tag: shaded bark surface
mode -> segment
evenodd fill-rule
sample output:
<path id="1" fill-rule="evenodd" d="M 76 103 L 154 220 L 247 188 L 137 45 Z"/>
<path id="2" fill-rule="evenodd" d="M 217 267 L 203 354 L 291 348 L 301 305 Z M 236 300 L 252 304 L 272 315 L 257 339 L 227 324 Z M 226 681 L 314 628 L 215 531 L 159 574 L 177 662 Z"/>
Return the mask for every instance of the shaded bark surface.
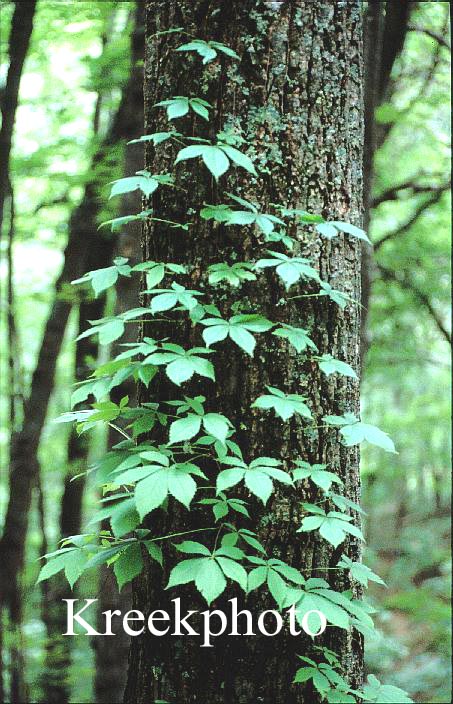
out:
<path id="1" fill-rule="evenodd" d="M 229 125 L 241 130 L 253 148 L 262 177 L 256 182 L 238 171 L 221 182 L 225 189 L 259 202 L 265 212 L 271 202 L 308 209 L 330 218 L 362 224 L 363 105 L 362 100 L 362 19 L 360 2 L 225 2 L 166 2 L 148 0 L 145 76 L 146 133 L 167 129 L 166 120 L 152 104 L 175 95 L 201 95 L 215 105 L 209 128 L 189 117 L 175 123 L 204 138 Z M 314 417 L 358 409 L 358 385 L 344 378 L 321 377 L 316 365 L 271 335 L 257 335 L 257 347 L 252 360 L 230 343 L 217 345 L 214 361 L 218 382 L 192 382 L 180 392 L 162 377 L 155 397 L 142 390 L 141 401 L 204 394 L 206 410 L 222 412 L 234 422 L 246 462 L 263 454 L 288 461 L 297 457 L 326 464 L 344 480 L 346 496 L 357 501 L 359 493 L 358 451 L 339 446 L 335 431 L 319 428 L 308 432 L 305 424 L 294 419 L 287 423 L 249 407 L 265 390 L 265 383 L 308 397 Z M 310 653 L 312 646 L 307 637 L 219 637 L 213 649 L 200 648 L 196 638 L 142 636 L 132 639 L 125 703 L 141 704 L 160 698 L 174 703 L 296 704 L 318 700 L 310 685 L 291 685 L 296 665 L 295 653 Z M 190 192 L 158 190 L 152 204 L 160 218 L 196 222 L 188 234 L 147 224 L 144 235 L 143 258 L 184 263 L 192 273 L 187 287 L 214 294 L 206 282 L 205 270 L 210 263 L 255 260 L 264 254 L 263 237 L 249 228 L 215 226 L 187 213 L 188 208 L 225 200 L 200 161 L 178 166 L 178 182 Z M 284 321 L 307 329 L 322 353 L 329 352 L 359 368 L 359 306 L 348 306 L 344 312 L 324 298 L 298 299 L 279 306 L 284 291 L 270 272 L 235 293 L 221 288 L 214 300 L 226 317 L 232 314 L 231 305 L 240 297 L 243 313 L 255 308 L 274 321 Z M 276 490 L 264 511 L 251 501 L 253 524 L 270 555 L 282 558 L 312 576 L 325 577 L 337 591 L 349 587 L 342 573 L 328 571 L 343 550 L 357 559 L 360 548 L 354 543 L 334 553 L 318 535 L 295 535 L 302 516 L 300 501 L 318 497 L 305 486 L 292 490 Z M 325 280 L 360 301 L 360 246 L 349 237 L 325 241 L 293 226 L 288 231 L 299 239 L 298 254 L 309 256 Z M 155 609 L 173 610 L 171 599 L 181 595 L 184 612 L 207 607 L 191 586 L 163 592 L 167 576 L 151 566 L 134 583 L 134 607 L 148 613 Z M 199 58 L 171 52 L 182 41 L 174 36 L 154 37 L 156 32 L 182 26 L 194 36 L 222 41 L 240 54 L 240 64 L 222 58 L 203 69 Z M 213 524 L 210 517 L 197 509 L 188 513 L 172 503 L 170 513 L 153 512 L 146 524 L 159 535 Z M 362 639 L 330 628 L 323 642 L 340 653 L 346 675 L 355 686 L 361 681 Z M 201 344 L 200 327 L 193 328 L 181 321 L 178 325 L 145 325 L 145 333 L 157 338 L 168 336 L 187 347 Z M 245 602 L 232 587 L 210 607 L 224 609 L 232 595 L 255 614 L 276 606 L 267 593 L 252 594 Z M 177 150 L 169 145 L 147 152 L 147 167 L 156 174 L 169 170 Z M 312 290 L 294 286 L 291 295 Z M 214 469 L 203 466 L 212 481 Z"/>
<path id="2" fill-rule="evenodd" d="M 391 91 L 391 74 L 395 61 L 402 50 L 408 29 L 409 20 L 416 3 L 403 0 L 399 2 L 369 2 L 364 19 L 364 64 L 365 73 L 364 90 L 365 120 L 363 175 L 364 213 L 364 229 L 368 231 L 371 218 L 373 182 L 373 164 L 376 150 L 384 144 L 392 125 L 377 125 L 375 118 L 375 111 L 384 100 L 388 99 Z M 361 280 L 361 298 L 362 308 L 360 341 L 361 339 L 361 363 L 362 369 L 370 343 L 367 324 L 372 284 L 376 268 L 372 251 L 366 243 L 362 245 Z"/>

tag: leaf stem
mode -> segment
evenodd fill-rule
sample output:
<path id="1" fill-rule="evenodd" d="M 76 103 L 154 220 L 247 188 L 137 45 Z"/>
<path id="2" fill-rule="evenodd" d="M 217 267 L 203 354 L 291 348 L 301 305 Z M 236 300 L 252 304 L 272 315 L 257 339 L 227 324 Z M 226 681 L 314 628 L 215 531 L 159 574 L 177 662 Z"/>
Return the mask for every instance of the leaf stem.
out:
<path id="1" fill-rule="evenodd" d="M 150 539 L 150 542 L 153 542 L 161 540 L 165 540 L 176 537 L 180 537 L 186 535 L 206 531 L 217 530 L 216 526 L 210 527 L 197 529 L 171 534 Z"/>

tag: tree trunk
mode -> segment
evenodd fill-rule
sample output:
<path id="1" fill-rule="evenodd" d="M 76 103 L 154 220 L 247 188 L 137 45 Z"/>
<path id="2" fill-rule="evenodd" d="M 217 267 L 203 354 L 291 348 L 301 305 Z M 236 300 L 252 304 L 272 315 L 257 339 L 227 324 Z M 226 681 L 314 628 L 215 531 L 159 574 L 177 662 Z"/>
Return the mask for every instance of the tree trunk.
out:
<path id="1" fill-rule="evenodd" d="M 5 86 L 1 94 L 0 104 L 2 119 L 2 124 L 0 130 L 0 239 L 3 221 L 4 203 L 9 191 L 9 165 L 15 117 L 18 103 L 20 82 L 25 59 L 27 55 L 33 26 L 33 22 L 36 6 L 36 0 L 30 0 L 23 2 L 16 0 L 9 40 L 9 58 L 10 62 Z"/>
<path id="2" fill-rule="evenodd" d="M 9 65 L 5 85 L 0 95 L 1 122 L 0 133 L 0 242 L 2 238 L 4 208 L 6 199 L 9 193 L 11 197 L 11 208 L 10 231 L 7 244 L 7 255 L 8 279 L 6 301 L 8 308 L 8 329 L 11 343 L 14 336 L 14 323 L 12 303 L 12 268 L 11 255 L 12 237 L 14 225 L 14 213 L 13 190 L 10 183 L 9 168 L 14 126 L 19 97 L 19 88 L 25 60 L 28 52 L 36 7 L 36 0 L 24 3 L 17 0 L 14 9 L 8 46 Z M 11 654 L 11 694 L 17 700 L 25 696 L 20 653 L 14 653 L 14 645 Z M 4 692 L 3 675 L 3 640 L 0 639 L 0 690 L 2 701 Z M 20 611 L 18 605 L 15 611 L 15 620 L 12 625 L 15 631 L 20 620 Z M 14 385 L 10 391 L 12 413 L 16 402 Z M 14 374 L 14 365 L 10 365 L 11 381 L 15 385 Z M 0 627 L 3 627 L 3 615 L 0 607 Z M 16 642 L 15 635 L 12 643 Z"/>
<path id="3" fill-rule="evenodd" d="M 168 129 L 161 112 L 152 108 L 155 102 L 177 95 L 199 95 L 215 106 L 209 129 L 197 124 L 196 135 L 209 138 L 228 125 L 241 128 L 256 155 L 255 162 L 264 176 L 257 181 L 242 179 L 242 172 L 228 177 L 225 189 L 259 202 L 265 212 L 270 202 L 307 209 L 331 219 L 362 222 L 363 105 L 362 100 L 362 21 L 360 0 L 344 2 L 243 2 L 187 0 L 173 1 L 148 0 L 145 75 L 146 133 Z M 294 417 L 288 424 L 250 409 L 251 403 L 265 391 L 265 383 L 308 397 L 314 417 L 358 410 L 358 383 L 335 376 L 321 378 L 317 367 L 303 356 L 289 353 L 286 343 L 272 335 L 258 340 L 253 360 L 231 345 L 215 346 L 216 382 L 192 382 L 180 392 L 161 376 L 156 397 L 162 400 L 204 394 L 206 409 L 223 413 L 232 420 L 246 462 L 261 455 L 325 463 L 344 480 L 346 495 L 356 501 L 359 494 L 358 451 L 340 446 L 335 432 L 319 428 L 308 434 Z M 197 639 L 171 637 L 154 639 L 148 635 L 132 638 L 126 704 L 143 704 L 157 698 L 179 703 L 290 704 L 318 701 L 311 685 L 291 685 L 296 665 L 295 654 L 311 652 L 312 644 L 308 637 L 219 637 L 213 649 L 200 649 Z M 184 263 L 192 273 L 189 288 L 201 288 L 208 294 L 214 293 L 201 277 L 209 263 L 256 260 L 267 249 L 251 229 L 214 227 L 186 210 L 225 200 L 201 163 L 189 162 L 191 166 L 177 167 L 178 183 L 190 191 L 158 191 L 152 203 L 159 218 L 196 222 L 187 234 L 147 224 L 144 236 L 143 259 Z M 257 310 L 273 321 L 282 320 L 308 329 L 318 348 L 359 368 L 359 307 L 351 304 L 343 311 L 324 298 L 308 298 L 277 305 L 284 294 L 272 275 L 264 276 L 241 289 L 242 311 Z M 343 573 L 325 570 L 339 558 L 321 538 L 295 535 L 301 519 L 300 501 L 312 496 L 303 488 L 276 491 L 260 517 L 258 533 L 269 554 L 286 560 L 309 576 L 325 577 L 336 590 L 350 587 Z M 360 301 L 360 246 L 353 238 L 339 237 L 330 241 L 299 234 L 299 253 L 311 258 L 323 279 Z M 239 63 L 221 60 L 202 69 L 200 59 L 171 51 L 182 42 L 178 35 L 154 35 L 179 25 L 196 37 L 224 42 L 242 56 Z M 134 607 L 146 613 L 158 608 L 172 611 L 174 592 L 162 590 L 162 574 L 151 565 L 134 583 Z M 338 651 L 346 675 L 354 687 L 361 682 L 362 638 L 333 628 L 322 642 Z M 200 511 L 184 512 L 172 504 L 171 513 L 159 513 L 158 535 L 201 527 Z M 188 348 L 201 343 L 199 329 L 180 324 L 145 326 L 145 333 L 158 338 L 166 336 Z M 147 167 L 156 174 L 170 170 L 176 151 L 160 147 L 147 153 Z M 207 608 L 190 586 L 177 591 L 183 598 L 183 611 Z M 238 599 L 256 614 L 275 605 L 268 595 Z M 238 295 L 222 292 L 221 297 L 209 296 L 227 317 Z M 356 559 L 360 549 L 354 542 L 340 549 Z M 231 588 L 214 606 L 221 608 L 236 592 Z M 141 401 L 151 400 L 142 388 Z"/>
<path id="4" fill-rule="evenodd" d="M 371 220 L 374 159 L 377 148 L 383 145 L 390 128 L 376 123 L 375 112 L 378 106 L 389 97 L 391 86 L 391 73 L 393 66 L 403 47 L 410 14 L 414 7 L 415 3 L 404 0 L 397 3 L 391 2 L 370 2 L 365 13 L 364 54 L 365 79 L 364 84 L 365 125 L 363 179 L 364 209 L 364 228 L 368 232 Z M 361 301 L 362 307 L 360 340 L 361 344 L 361 363 L 362 371 L 370 342 L 367 325 L 373 276 L 376 267 L 372 251 L 365 243 L 362 247 L 361 280 Z"/>
<path id="5" fill-rule="evenodd" d="M 119 631 L 114 640 L 107 638 L 94 639 L 96 657 L 95 692 L 97 704 L 114 704 L 122 702 L 127 677 L 127 660 L 130 638 L 125 632 Z M 143 128 L 143 71 L 144 45 L 144 0 L 138 0 L 136 9 L 135 28 L 133 39 L 134 105 L 133 122 L 129 126 L 135 136 L 139 136 Z M 127 612 L 131 607 L 131 592 L 129 584 L 119 595 L 112 571 L 104 566 L 100 570 L 100 590 L 98 608 L 98 619 L 103 621 L 102 613 L 109 609 Z M 116 255 L 128 258 L 131 265 L 138 263 L 141 257 L 140 244 L 141 231 L 138 224 L 133 223 L 118 235 Z M 116 312 L 120 313 L 135 306 L 139 291 L 139 283 L 136 277 L 121 277 L 116 286 Z M 136 144 L 127 147 L 124 163 L 124 172 L 126 176 L 143 169 L 144 154 L 142 145 Z M 123 195 L 120 212 L 124 215 L 139 212 L 141 205 L 140 195 L 136 191 Z M 128 380 L 112 391 L 111 397 L 116 403 L 124 396 L 129 396 L 129 405 L 134 405 L 135 389 L 133 381 Z M 120 343 L 136 342 L 137 337 L 137 327 L 130 324 Z M 118 441 L 118 433 L 112 429 L 109 435 L 109 446 L 115 445 Z M 118 353 L 125 349 L 113 344 L 111 354 Z M 104 526 L 108 531 L 109 525 Z"/>

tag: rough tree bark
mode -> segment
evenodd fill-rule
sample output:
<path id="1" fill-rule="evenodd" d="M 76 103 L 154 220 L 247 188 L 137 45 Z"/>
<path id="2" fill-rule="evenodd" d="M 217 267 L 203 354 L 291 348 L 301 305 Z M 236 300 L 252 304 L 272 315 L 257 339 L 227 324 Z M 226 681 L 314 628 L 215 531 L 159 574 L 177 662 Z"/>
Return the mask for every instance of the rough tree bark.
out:
<path id="1" fill-rule="evenodd" d="M 147 0 L 145 87 L 146 134 L 167 128 L 165 118 L 152 104 L 175 95 L 205 95 L 214 107 L 210 129 L 185 117 L 186 127 L 203 137 L 212 136 L 227 125 L 242 129 L 252 146 L 263 179 L 242 179 L 242 171 L 223 180 L 224 189 L 258 201 L 266 208 L 270 202 L 305 208 L 330 218 L 362 223 L 363 106 L 362 101 L 362 14 L 359 0 L 340 2 L 280 2 L 212 0 Z M 207 409 L 222 412 L 233 421 L 246 461 L 264 455 L 288 459 L 297 457 L 326 464 L 343 478 L 348 498 L 359 499 L 358 451 L 340 446 L 335 432 L 319 428 L 309 433 L 293 418 L 289 424 L 249 409 L 266 384 L 308 396 L 314 417 L 358 409 L 358 384 L 344 378 L 321 378 L 317 368 L 307 358 L 293 354 L 279 338 L 260 335 L 253 360 L 230 345 L 218 345 L 215 360 L 217 382 L 193 382 L 183 390 L 189 395 L 204 394 Z M 296 653 L 311 652 L 309 638 L 219 637 L 213 649 L 200 649 L 196 639 L 171 637 L 154 639 L 146 635 L 132 639 L 125 703 L 140 704 L 160 698 L 174 703 L 295 704 L 318 701 L 310 685 L 292 685 Z M 279 306 L 283 291 L 271 273 L 240 289 L 245 312 L 253 305 L 272 321 L 283 320 L 308 329 L 319 348 L 359 368 L 359 306 L 349 305 L 344 312 L 324 298 L 301 299 Z M 258 259 L 266 248 L 257 233 L 245 228 L 214 227 L 192 214 L 195 224 L 187 235 L 149 224 L 144 229 L 143 258 L 187 264 L 192 273 L 189 285 L 213 294 L 202 275 L 211 262 Z M 349 587 L 342 573 L 325 570 L 339 558 L 321 539 L 294 534 L 301 521 L 300 501 L 314 495 L 302 489 L 276 491 L 258 523 L 258 533 L 270 555 L 281 557 L 309 575 L 325 577 L 336 590 Z M 329 241 L 299 234 L 299 252 L 310 257 L 325 280 L 360 301 L 360 247 L 356 241 L 342 237 Z M 223 201 L 218 189 L 201 162 L 178 168 L 178 182 L 190 192 L 158 191 L 152 203 L 161 217 L 186 222 L 188 208 Z M 182 41 L 173 35 L 155 37 L 155 33 L 182 26 L 194 36 L 225 42 L 242 56 L 239 64 L 222 60 L 203 69 L 198 58 L 171 52 Z M 172 610 L 175 593 L 162 590 L 162 574 L 151 565 L 134 584 L 134 605 L 146 613 L 157 608 Z M 362 679 L 362 638 L 329 628 L 324 642 L 340 653 L 346 675 L 354 686 Z M 199 512 L 183 512 L 173 504 L 169 513 L 153 513 L 148 525 L 160 535 L 202 526 Z M 187 348 L 201 343 L 199 329 L 182 324 L 144 329 L 155 337 L 169 336 Z M 170 170 L 176 151 L 173 146 L 148 150 L 147 167 L 157 174 Z M 256 613 L 275 606 L 267 594 L 252 595 L 243 604 Z M 183 610 L 207 608 L 191 587 L 177 591 L 183 598 Z M 236 296 L 224 291 L 215 301 L 228 316 Z M 175 398 L 175 389 L 162 377 L 156 398 Z M 230 588 L 213 606 L 221 608 L 236 592 Z M 357 560 L 360 548 L 354 543 L 341 547 Z M 260 516 L 252 502 L 254 517 Z M 143 389 L 142 400 L 150 400 Z"/>

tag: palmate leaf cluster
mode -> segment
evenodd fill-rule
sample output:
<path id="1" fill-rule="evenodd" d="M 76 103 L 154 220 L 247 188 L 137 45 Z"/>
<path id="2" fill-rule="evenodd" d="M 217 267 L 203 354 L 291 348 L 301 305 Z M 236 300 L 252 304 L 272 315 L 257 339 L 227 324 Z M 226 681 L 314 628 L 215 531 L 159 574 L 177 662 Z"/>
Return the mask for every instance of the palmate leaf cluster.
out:
<path id="1" fill-rule="evenodd" d="M 314 502 L 301 504 L 304 515 L 298 532 L 301 540 L 326 540 L 334 549 L 350 540 L 364 539 L 355 519 L 361 508 L 331 487 L 344 488 L 338 468 L 309 463 L 301 457 L 245 457 L 235 438 L 236 428 L 229 418 L 208 405 L 204 396 L 181 395 L 178 389 L 195 376 L 216 384 L 215 351 L 234 345 L 252 359 L 263 335 L 272 335 L 287 341 L 288 352 L 306 355 L 324 375 L 339 374 L 356 382 L 358 376 L 349 364 L 317 348 L 308 329 L 267 319 L 258 309 L 219 311 L 216 286 L 252 286 L 259 277 L 273 276 L 282 291 L 282 303 L 289 290 L 308 286 L 309 296 L 325 296 L 341 308 L 353 304 L 347 295 L 323 281 L 311 261 L 294 253 L 295 240 L 285 232 L 289 221 L 312 230 L 305 236 L 333 238 L 342 235 L 368 240 L 363 230 L 339 221 L 325 222 L 321 216 L 273 204 L 273 213 L 236 194 L 221 191 L 221 178 L 232 168 L 242 169 L 255 179 L 259 176 L 242 138 L 226 131 L 219 132 L 215 142 L 171 130 L 141 137 L 155 145 L 179 145 L 173 166 L 197 159 L 196 168 L 206 168 L 216 181 L 219 192 L 233 204 L 203 204 L 198 217 L 218 227 L 250 228 L 261 242 L 272 241 L 290 252 L 267 250 L 256 262 L 219 262 L 210 265 L 205 273 L 206 286 L 192 289 L 189 269 L 177 263 L 148 261 L 131 267 L 125 258 L 116 259 L 111 267 L 89 272 L 74 283 L 90 285 L 97 296 L 116 284 L 120 276 L 145 276 L 146 305 L 95 321 L 79 338 L 96 335 L 104 346 L 121 338 L 128 323 L 164 321 L 171 327 L 189 321 L 198 340 L 189 350 L 167 338 L 144 337 L 138 343 L 129 343 L 113 359 L 97 368 L 73 393 L 73 407 L 94 397 L 90 407 L 61 415 L 59 422 L 76 422 L 79 433 L 107 422 L 124 436 L 94 467 L 103 495 L 100 508 L 91 523 L 109 522 L 110 530 L 67 538 L 58 551 L 47 555 L 39 579 L 46 579 L 63 570 L 72 587 L 84 571 L 105 563 L 113 568 L 120 589 L 143 571 L 145 555 L 163 565 L 162 541 L 171 541 L 168 589 L 192 583 L 209 605 L 233 583 L 246 593 L 266 588 L 280 610 L 293 607 L 299 624 L 308 611 L 321 611 L 332 628 L 371 633 L 373 609 L 348 590 L 337 592 L 322 578 L 306 578 L 297 568 L 268 554 L 255 532 L 241 525 L 250 518 L 249 505 L 265 505 L 279 486 L 290 492 L 297 482 L 307 482 Z M 394 453 L 394 445 L 386 433 L 359 420 L 353 413 L 315 418 L 307 398 L 289 389 L 266 386 L 250 407 L 256 418 L 271 411 L 281 423 L 299 423 L 308 431 L 321 424 L 347 447 L 366 441 Z M 296 683 L 310 680 L 327 701 L 353 701 L 334 654 L 322 651 L 328 662 L 317 662 L 302 656 L 305 665 L 296 674 Z M 148 386 L 162 373 L 175 385 L 176 395 L 130 408 L 127 396 L 115 404 L 108 394 L 130 377 Z M 110 197 L 138 190 L 147 198 L 160 188 L 178 186 L 175 175 L 143 172 L 113 182 Z M 170 511 L 175 502 L 183 511 L 202 510 L 208 515 L 206 527 L 168 535 L 157 535 L 160 511 Z M 211 104 L 196 96 L 173 96 L 155 105 L 166 110 L 168 120 L 210 118 Z M 222 44 L 194 39 L 176 50 L 201 56 L 205 65 L 221 56 L 235 61 L 240 57 Z M 114 230 L 136 220 L 156 221 L 184 231 L 179 235 L 191 237 L 191 224 L 162 220 L 150 209 L 108 222 Z M 368 580 L 383 582 L 371 570 L 343 555 L 334 568 L 348 573 L 351 582 L 366 586 Z M 368 702 L 389 692 L 372 678 L 362 691 L 352 694 Z M 147 438 L 154 427 L 160 427 L 161 444 L 155 444 Z M 155 530 L 141 528 L 144 518 Z"/>

